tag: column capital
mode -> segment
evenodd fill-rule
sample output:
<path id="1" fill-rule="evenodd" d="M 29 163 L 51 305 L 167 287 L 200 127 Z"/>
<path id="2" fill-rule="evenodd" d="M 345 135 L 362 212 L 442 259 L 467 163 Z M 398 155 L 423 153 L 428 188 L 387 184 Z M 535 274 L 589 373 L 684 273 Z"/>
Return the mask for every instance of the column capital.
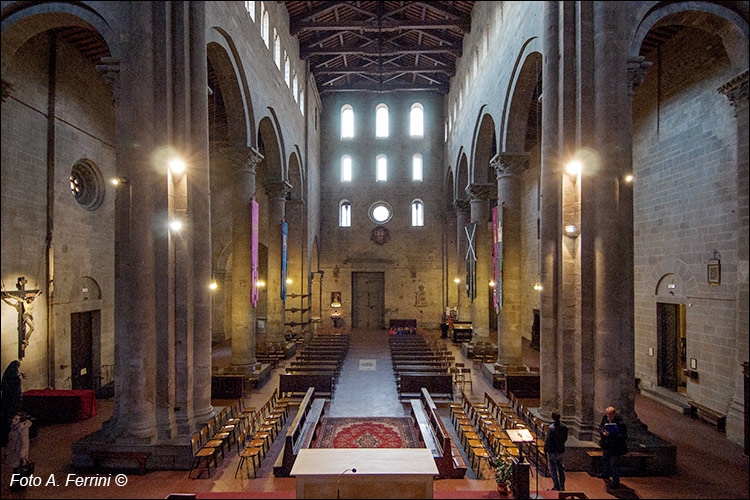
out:
<path id="1" fill-rule="evenodd" d="M 265 187 L 266 192 L 269 199 L 279 199 L 286 200 L 287 195 L 291 192 L 292 186 L 289 182 L 285 181 L 276 181 L 267 183 Z"/>
<path id="2" fill-rule="evenodd" d="M 730 103 L 735 108 L 735 112 L 742 107 L 748 105 L 748 88 L 749 74 L 747 69 L 723 85 L 718 88 L 718 91 L 726 96 Z"/>
<path id="3" fill-rule="evenodd" d="M 112 57 L 102 57 L 100 60 L 101 64 L 96 65 L 95 68 L 102 78 L 105 83 L 110 87 L 115 101 L 117 100 L 119 93 L 120 71 L 120 60 Z"/>
<path id="4" fill-rule="evenodd" d="M 635 87 L 639 86 L 643 82 L 646 73 L 653 63 L 646 61 L 644 56 L 637 56 L 639 57 L 629 58 L 627 63 L 628 81 L 628 85 L 629 95 L 633 95 Z"/>
<path id="5" fill-rule="evenodd" d="M 457 214 L 462 214 L 466 216 L 470 215 L 470 205 L 468 201 L 462 199 L 458 199 L 453 202 L 453 206 Z"/>
<path id="6" fill-rule="evenodd" d="M 528 169 L 528 163 L 529 157 L 528 153 L 506 152 L 501 152 L 490 160 L 490 166 L 494 169 L 497 179 L 499 180 L 504 177 L 511 176 L 518 176 Z"/>
<path id="7" fill-rule="evenodd" d="M 255 168 L 264 158 L 260 152 L 249 146 L 225 146 L 220 148 L 225 157 L 240 170 L 248 170 L 255 174 Z"/>
<path id="8" fill-rule="evenodd" d="M 482 200 L 486 200 L 492 198 L 496 193 L 497 185 L 490 183 L 475 183 L 467 186 L 465 190 L 468 197 L 469 201 Z"/>

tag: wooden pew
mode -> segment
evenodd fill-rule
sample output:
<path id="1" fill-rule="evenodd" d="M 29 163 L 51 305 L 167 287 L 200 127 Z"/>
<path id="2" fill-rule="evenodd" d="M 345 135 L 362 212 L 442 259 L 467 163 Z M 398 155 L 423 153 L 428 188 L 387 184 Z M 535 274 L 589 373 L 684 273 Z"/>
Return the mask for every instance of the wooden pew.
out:
<path id="1" fill-rule="evenodd" d="M 398 392 L 400 399 L 414 396 L 419 397 L 421 394 L 421 389 L 424 387 L 433 395 L 437 394 L 448 398 L 453 402 L 453 387 L 452 376 L 449 374 L 435 374 L 417 373 L 401 372 L 399 380 Z"/>
<path id="2" fill-rule="evenodd" d="M 540 398 L 540 377 L 538 372 L 530 372 L 523 374 L 506 374 L 506 381 L 505 394 L 508 398 L 512 393 L 518 398 Z"/>
<path id="3" fill-rule="evenodd" d="M 314 398 L 315 391 L 314 387 L 309 387 L 294 418 L 287 431 L 283 448 L 274 466 L 274 476 L 279 477 L 288 477 L 293 466 L 300 449 L 308 448 L 324 411 L 326 400 L 321 398 Z"/>
<path id="4" fill-rule="evenodd" d="M 438 447 L 439 455 L 435 460 L 441 477 L 457 479 L 463 478 L 468 468 L 453 440 L 437 412 L 437 408 L 429 392 L 426 388 L 422 388 L 421 393 L 421 402 L 424 407 L 427 414 L 430 427 Z"/>
<path id="5" fill-rule="evenodd" d="M 688 401 L 688 405 L 690 406 L 690 416 L 699 418 L 715 426 L 718 432 L 726 432 L 726 415 L 693 401 Z"/>
<path id="6" fill-rule="evenodd" d="M 279 374 L 279 398 L 288 398 L 293 401 L 296 400 L 301 400 L 309 387 L 314 387 L 316 394 L 322 397 L 331 397 L 333 392 L 334 382 L 332 376 L 324 374 Z"/>
<path id="7" fill-rule="evenodd" d="M 650 453 L 630 451 L 620 457 L 621 476 L 643 476 L 648 475 L 648 462 L 654 456 Z M 589 474 L 594 477 L 599 474 L 601 470 L 601 461 L 603 454 L 602 450 L 591 450 L 586 452 L 591 460 Z"/>

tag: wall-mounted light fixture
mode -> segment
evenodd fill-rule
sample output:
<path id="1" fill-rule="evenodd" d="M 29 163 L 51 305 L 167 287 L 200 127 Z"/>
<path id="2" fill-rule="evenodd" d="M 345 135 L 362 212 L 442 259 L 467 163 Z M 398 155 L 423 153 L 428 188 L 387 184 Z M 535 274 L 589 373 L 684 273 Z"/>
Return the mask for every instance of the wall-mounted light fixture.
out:
<path id="1" fill-rule="evenodd" d="M 184 173 L 186 169 L 186 164 L 182 159 L 174 158 L 169 161 L 168 165 L 171 172 L 176 175 Z"/>
<path id="2" fill-rule="evenodd" d="M 260 288 L 265 287 L 265 282 L 263 280 L 259 280 L 256 282 L 256 286 Z"/>
<path id="3" fill-rule="evenodd" d="M 287 278 L 285 281 L 287 285 L 288 284 L 289 285 L 293 283 L 293 280 L 291 278 Z"/>
<path id="4" fill-rule="evenodd" d="M 461 281 L 460 278 L 456 277 L 457 278 L 453 278 L 455 279 L 453 280 L 455 284 L 460 284 Z"/>
<path id="5" fill-rule="evenodd" d="M 490 287 L 494 288 L 496 285 L 497 284 L 493 281 L 490 281 L 489 284 Z"/>
<path id="6" fill-rule="evenodd" d="M 634 175 L 633 174 L 629 174 L 625 176 L 624 180 L 628 183 L 632 183 L 634 179 Z"/>
<path id="7" fill-rule="evenodd" d="M 579 235 L 579 231 L 576 225 L 566 225 L 564 229 L 567 236 L 572 237 L 576 237 Z"/>
<path id="8" fill-rule="evenodd" d="M 182 221 L 178 219 L 172 219 L 169 224 L 170 229 L 174 232 L 178 232 L 182 230 L 183 225 Z"/>
<path id="9" fill-rule="evenodd" d="M 110 180 L 110 182 L 115 186 L 117 186 L 121 184 L 127 184 L 129 180 L 125 177 L 115 177 Z"/>
<path id="10" fill-rule="evenodd" d="M 215 281 L 211 281 L 208 286 L 210 290 L 215 291 L 213 290 L 217 290 L 218 286 L 217 282 Z"/>
<path id="11" fill-rule="evenodd" d="M 565 169 L 567 173 L 571 176 L 576 177 L 581 173 L 582 169 L 582 163 L 578 160 L 572 160 L 566 165 Z"/>
<path id="12" fill-rule="evenodd" d="M 541 283 L 537 282 L 538 283 L 535 283 L 533 287 L 535 291 L 542 291 L 543 287 L 542 287 Z"/>

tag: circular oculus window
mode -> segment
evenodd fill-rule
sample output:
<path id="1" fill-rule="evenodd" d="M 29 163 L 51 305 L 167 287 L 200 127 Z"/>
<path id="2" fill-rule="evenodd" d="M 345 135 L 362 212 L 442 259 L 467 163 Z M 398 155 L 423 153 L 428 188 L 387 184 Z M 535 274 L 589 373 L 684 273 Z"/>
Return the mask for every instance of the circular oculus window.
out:
<path id="1" fill-rule="evenodd" d="M 378 224 L 382 224 L 387 222 L 391 219 L 392 215 L 392 210 L 391 206 L 387 203 L 382 201 L 378 201 L 371 206 L 369 211 L 369 215 L 372 221 Z"/>
<path id="2" fill-rule="evenodd" d="M 77 202 L 84 208 L 88 210 L 96 210 L 102 204 L 104 196 L 104 185 L 101 173 L 96 165 L 88 159 L 80 159 L 73 166 L 69 178 L 69 186 L 72 194 Z"/>

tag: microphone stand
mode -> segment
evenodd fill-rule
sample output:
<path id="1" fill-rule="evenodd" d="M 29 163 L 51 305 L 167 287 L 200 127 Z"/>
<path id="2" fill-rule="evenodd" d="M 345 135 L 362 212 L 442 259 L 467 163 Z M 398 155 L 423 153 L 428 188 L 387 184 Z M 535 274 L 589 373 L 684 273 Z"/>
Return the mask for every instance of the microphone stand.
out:
<path id="1" fill-rule="evenodd" d="M 340 499 L 340 495 L 339 482 L 342 476 L 347 472 L 351 470 L 353 472 L 351 473 L 356 473 L 358 469 L 354 468 L 348 468 L 342 472 L 338 477 L 336 482 L 337 492 L 337 499 Z"/>

